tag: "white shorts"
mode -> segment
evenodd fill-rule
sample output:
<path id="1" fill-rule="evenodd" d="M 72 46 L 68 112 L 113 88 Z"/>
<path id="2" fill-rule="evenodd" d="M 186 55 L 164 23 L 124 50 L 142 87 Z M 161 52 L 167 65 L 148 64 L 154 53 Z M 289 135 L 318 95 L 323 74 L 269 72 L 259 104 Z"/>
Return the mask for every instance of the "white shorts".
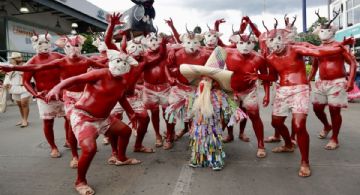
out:
<path id="1" fill-rule="evenodd" d="M 21 101 L 21 99 L 28 98 L 32 96 L 29 92 L 26 91 L 20 94 L 12 94 L 12 99 L 16 101 Z"/>
<path id="2" fill-rule="evenodd" d="M 37 103 L 39 112 L 39 115 L 42 120 L 46 120 L 53 119 L 57 117 L 63 117 L 65 116 L 64 103 L 61 101 L 52 101 L 48 103 L 47 103 L 40 99 L 37 99 Z"/>

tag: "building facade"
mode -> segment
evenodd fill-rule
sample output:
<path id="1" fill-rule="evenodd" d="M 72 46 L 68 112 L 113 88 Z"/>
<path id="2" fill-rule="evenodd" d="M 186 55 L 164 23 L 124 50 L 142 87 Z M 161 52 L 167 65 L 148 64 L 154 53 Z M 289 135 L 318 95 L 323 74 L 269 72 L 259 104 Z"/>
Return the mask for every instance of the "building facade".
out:
<path id="1" fill-rule="evenodd" d="M 341 11 L 339 16 L 334 22 L 334 24 L 338 26 L 339 30 L 336 34 L 336 40 L 341 41 L 345 38 L 343 37 L 348 37 L 353 36 L 356 40 L 354 51 L 358 61 L 360 60 L 360 0 L 329 0 L 330 19 L 334 16 L 333 10 L 337 11 Z"/>
<path id="2" fill-rule="evenodd" d="M 106 18 L 108 14 L 107 12 L 85 0 L 0 0 L 0 57 L 6 58 L 12 51 L 21 52 L 26 59 L 30 57 L 34 54 L 31 44 L 31 38 L 34 31 L 40 34 L 48 31 L 53 37 L 55 39 L 62 35 L 66 35 L 78 33 L 82 33 L 88 31 L 89 27 L 94 31 L 105 31 L 107 26 Z"/>

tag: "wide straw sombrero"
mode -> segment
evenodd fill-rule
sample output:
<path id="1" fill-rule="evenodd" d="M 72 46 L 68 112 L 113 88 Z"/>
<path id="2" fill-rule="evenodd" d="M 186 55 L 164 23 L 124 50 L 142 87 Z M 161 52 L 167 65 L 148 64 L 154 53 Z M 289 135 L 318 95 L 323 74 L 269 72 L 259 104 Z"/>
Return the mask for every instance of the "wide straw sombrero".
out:
<path id="1" fill-rule="evenodd" d="M 204 66 L 200 65 L 184 64 L 180 65 L 180 71 L 183 76 L 188 80 L 190 84 L 195 85 L 196 85 L 201 78 L 201 76 L 206 76 L 211 78 L 217 81 L 222 88 L 223 89 L 227 91 L 232 91 L 230 83 L 233 72 L 225 69 L 225 62 L 227 54 L 225 50 L 221 47 L 216 47 L 212 53 Z"/>

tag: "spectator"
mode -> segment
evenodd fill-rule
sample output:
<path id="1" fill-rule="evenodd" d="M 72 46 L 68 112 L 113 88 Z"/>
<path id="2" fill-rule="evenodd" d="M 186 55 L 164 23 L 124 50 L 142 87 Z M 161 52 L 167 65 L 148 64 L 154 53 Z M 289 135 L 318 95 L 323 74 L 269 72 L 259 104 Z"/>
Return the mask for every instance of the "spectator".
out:
<path id="1" fill-rule="evenodd" d="M 15 71 L 13 72 L 9 72 L 6 77 L 4 81 L 4 87 L 8 88 L 13 100 L 16 101 L 17 104 L 19 108 L 22 120 L 18 123 L 17 122 L 16 126 L 21 126 L 19 127 L 23 128 L 28 126 L 29 104 L 29 103 L 31 96 L 31 94 L 24 88 L 22 80 L 22 72 Z M 10 55 L 9 60 L 10 64 L 15 65 L 24 65 L 23 60 L 21 54 L 17 52 L 12 52 L 11 57 Z"/>

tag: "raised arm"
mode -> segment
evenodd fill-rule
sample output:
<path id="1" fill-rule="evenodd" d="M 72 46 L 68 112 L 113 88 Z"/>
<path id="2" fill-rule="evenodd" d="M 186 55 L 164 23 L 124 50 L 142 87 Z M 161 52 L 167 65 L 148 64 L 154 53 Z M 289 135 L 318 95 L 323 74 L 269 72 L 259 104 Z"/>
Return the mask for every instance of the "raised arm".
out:
<path id="1" fill-rule="evenodd" d="M 94 68 L 108 68 L 108 65 L 105 63 L 103 63 L 100 61 L 93 60 L 89 58 L 87 59 L 90 63 L 90 66 Z"/>
<path id="2" fill-rule="evenodd" d="M 119 51 L 119 48 L 114 44 L 112 40 L 113 40 L 113 32 L 116 25 L 123 24 L 123 22 L 120 22 L 120 17 L 123 16 L 119 13 L 114 13 L 114 14 L 110 16 L 110 22 L 107 29 L 105 37 L 105 43 L 108 49 L 116 50 Z"/>
<path id="3" fill-rule="evenodd" d="M 126 52 L 127 44 L 127 37 L 125 33 L 122 37 L 121 48 L 123 52 L 128 53 Z"/>
<path id="4" fill-rule="evenodd" d="M 173 35 L 175 39 L 178 44 L 182 43 L 180 40 L 180 35 L 177 30 L 174 26 L 172 18 L 169 18 L 169 20 L 165 20 L 165 21 L 171 29 L 173 33 Z"/>
<path id="5" fill-rule="evenodd" d="M 248 16 L 244 16 L 246 17 L 243 17 L 243 21 L 246 21 L 247 24 L 251 26 L 250 27 L 257 38 L 259 38 L 262 33 L 259 31 L 255 24 L 254 25 Z M 246 25 L 245 28 L 241 29 L 240 30 L 240 31 L 242 34 L 245 29 L 246 29 Z M 241 23 L 244 24 L 244 22 Z"/>
<path id="6" fill-rule="evenodd" d="M 94 70 L 77 76 L 71 77 L 62 81 L 57 85 L 46 95 L 45 100 L 48 102 L 53 99 L 58 100 L 60 99 L 61 91 L 68 88 L 72 87 L 73 85 L 77 85 L 89 83 L 100 79 L 106 74 L 108 70 L 106 69 L 103 69 L 99 70 Z"/>
<path id="7" fill-rule="evenodd" d="M 295 49 L 296 53 L 297 53 L 303 56 L 307 56 L 322 57 L 337 54 L 341 53 L 345 50 L 344 46 L 340 45 L 336 47 L 331 46 L 327 47 L 322 46 L 318 47 L 315 46 L 310 48 L 311 47 L 306 47 L 299 45 L 294 45 L 290 47 L 292 47 Z"/>

